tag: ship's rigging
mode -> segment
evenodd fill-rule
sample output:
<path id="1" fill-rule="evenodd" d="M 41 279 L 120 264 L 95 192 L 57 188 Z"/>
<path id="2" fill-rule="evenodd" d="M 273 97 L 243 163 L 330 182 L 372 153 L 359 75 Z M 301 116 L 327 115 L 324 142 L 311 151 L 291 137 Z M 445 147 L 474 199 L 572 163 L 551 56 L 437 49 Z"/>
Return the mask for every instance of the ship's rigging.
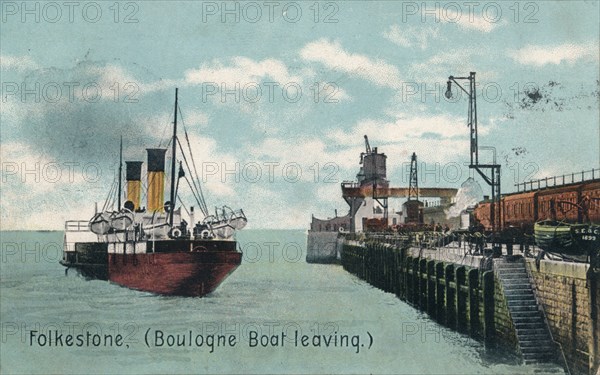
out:
<path id="1" fill-rule="evenodd" d="M 160 174 L 150 172 L 150 164 L 147 169 L 146 178 L 148 184 L 144 186 L 145 196 L 148 200 L 148 205 L 146 209 L 140 207 L 129 199 L 121 206 L 123 172 L 122 167 L 122 152 L 123 144 L 121 138 L 118 174 L 112 184 L 101 211 L 96 213 L 90 221 L 90 229 L 100 236 L 112 232 L 125 231 L 133 226 L 140 226 L 135 232 L 144 235 L 144 230 L 151 229 L 153 239 L 157 234 L 156 229 L 168 230 L 168 238 L 174 238 L 199 235 L 203 238 L 230 238 L 236 230 L 243 228 L 247 221 L 242 209 L 235 211 L 226 206 L 215 208 L 214 215 L 209 212 L 193 153 L 190 138 L 178 100 L 178 90 L 176 89 L 175 107 L 173 113 L 173 133 L 165 148 L 160 148 L 163 141 L 159 141 L 159 148 L 147 150 L 154 150 L 163 164 Z M 195 225 L 194 206 L 187 207 L 179 194 L 179 184 L 181 177 L 185 180 L 197 206 L 205 218 Z M 169 199 L 161 206 L 157 208 L 156 199 L 164 199 L 162 192 L 164 188 L 164 155 L 169 147 L 171 152 L 170 169 L 170 190 L 168 194 Z M 187 222 L 181 218 L 181 212 L 175 208 L 178 202 L 188 215 L 191 226 L 191 233 L 187 233 Z M 178 117 L 184 134 L 183 142 L 177 135 Z M 154 204 L 150 207 L 150 193 L 153 186 L 152 196 Z M 179 149 L 180 160 L 177 159 L 177 149 Z M 160 187 L 157 194 L 155 184 Z M 115 200 L 118 206 L 115 211 Z M 177 173 L 177 163 L 179 163 L 179 169 Z"/>

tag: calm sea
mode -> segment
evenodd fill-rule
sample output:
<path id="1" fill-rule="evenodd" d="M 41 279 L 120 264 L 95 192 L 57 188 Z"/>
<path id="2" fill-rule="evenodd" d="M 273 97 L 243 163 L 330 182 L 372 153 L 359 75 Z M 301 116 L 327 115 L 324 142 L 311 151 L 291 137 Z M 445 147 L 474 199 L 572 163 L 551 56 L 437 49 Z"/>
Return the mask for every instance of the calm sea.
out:
<path id="1" fill-rule="evenodd" d="M 211 295 L 204 298 L 185 298 L 163 297 L 131 290 L 103 281 L 87 281 L 71 270 L 67 276 L 58 262 L 61 256 L 62 232 L 2 232 L 0 283 L 1 342 L 0 373 L 16 373 L 353 373 L 520 374 L 540 371 L 534 366 L 519 366 L 513 358 L 487 353 L 482 344 L 465 336 L 443 328 L 394 296 L 374 288 L 334 265 L 305 264 L 306 234 L 302 231 L 248 231 L 238 233 L 238 240 L 244 252 L 243 264 Z"/>

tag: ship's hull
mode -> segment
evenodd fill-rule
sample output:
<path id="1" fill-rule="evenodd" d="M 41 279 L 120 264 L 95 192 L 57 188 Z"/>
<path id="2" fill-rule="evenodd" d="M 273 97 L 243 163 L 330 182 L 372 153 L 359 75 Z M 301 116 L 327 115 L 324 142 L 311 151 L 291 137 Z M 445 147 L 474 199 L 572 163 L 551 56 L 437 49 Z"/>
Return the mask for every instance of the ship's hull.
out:
<path id="1" fill-rule="evenodd" d="M 215 290 L 223 280 L 227 277 L 240 265 L 242 254 L 236 250 L 236 242 L 221 240 L 180 240 L 151 241 L 143 243 L 133 243 L 79 242 L 68 246 L 69 250 L 65 252 L 60 263 L 66 267 L 76 269 L 80 274 L 88 279 L 107 280 L 125 287 L 163 295 L 192 296 L 203 296 Z"/>
<path id="2" fill-rule="evenodd" d="M 108 248 L 106 243 L 90 242 L 81 242 L 73 244 L 74 251 L 69 251 L 64 253 L 63 258 L 60 262 L 60 264 L 68 268 L 74 268 L 85 278 L 89 280 L 108 280 Z"/>
<path id="3" fill-rule="evenodd" d="M 195 252 L 185 251 L 186 252 L 127 254 L 109 254 L 108 263 L 109 281 L 130 288 L 163 295 L 184 296 L 203 296 L 210 293 L 216 289 L 224 279 L 228 277 L 241 263 L 241 253 L 226 251 L 203 251 Z"/>
<path id="4" fill-rule="evenodd" d="M 108 280 L 108 267 L 107 263 L 100 264 L 86 263 L 74 263 L 63 260 L 59 261 L 59 263 L 68 269 L 74 269 L 82 276 L 87 280 Z"/>

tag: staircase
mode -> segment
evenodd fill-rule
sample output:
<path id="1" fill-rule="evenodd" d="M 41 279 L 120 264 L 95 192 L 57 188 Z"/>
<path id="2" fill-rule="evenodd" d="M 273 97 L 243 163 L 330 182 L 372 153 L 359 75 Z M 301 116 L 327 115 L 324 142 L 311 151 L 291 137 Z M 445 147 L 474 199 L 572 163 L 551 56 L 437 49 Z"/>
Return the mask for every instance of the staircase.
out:
<path id="1" fill-rule="evenodd" d="M 520 350 L 525 364 L 543 363 L 556 361 L 557 357 L 556 347 L 553 341 L 542 313 L 539 309 L 527 272 L 524 259 L 518 258 L 508 261 L 504 258 L 495 259 L 494 266 L 503 289 L 512 321 L 515 328 Z"/>

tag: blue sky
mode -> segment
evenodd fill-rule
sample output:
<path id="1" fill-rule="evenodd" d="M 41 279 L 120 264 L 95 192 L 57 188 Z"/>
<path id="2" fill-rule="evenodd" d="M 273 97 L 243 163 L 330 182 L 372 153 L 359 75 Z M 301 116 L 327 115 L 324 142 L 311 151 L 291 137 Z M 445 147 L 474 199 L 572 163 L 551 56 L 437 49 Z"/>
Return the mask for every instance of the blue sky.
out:
<path id="1" fill-rule="evenodd" d="M 252 228 L 306 228 L 312 214 L 323 218 L 348 211 L 340 195 L 339 182 L 354 179 L 364 145 L 363 134 L 388 157 L 388 176 L 394 186 L 407 186 L 407 164 L 413 151 L 420 161 L 421 186 L 458 187 L 470 174 L 464 163 L 468 160 L 467 102 L 464 95 L 448 101 L 443 95 L 448 75 L 465 76 L 471 71 L 477 71 L 480 145 L 496 147 L 498 162 L 502 164 L 503 192 L 512 192 L 514 182 L 600 167 L 599 92 L 599 5 L 598 1 L 481 2 L 471 9 L 468 2 L 403 2 L 381 1 L 316 2 L 231 2 L 225 12 L 222 2 L 161 1 L 119 2 L 75 2 L 71 9 L 62 3 L 26 2 L 1 1 L 0 13 L 2 205 L 2 229 L 61 229 L 65 219 L 89 219 L 95 202 L 103 203 L 112 182 L 118 158 L 118 139 L 123 134 L 126 159 L 145 160 L 144 148 L 164 144 L 172 117 L 175 86 L 180 88 L 180 105 L 210 206 L 225 204 L 245 209 Z M 483 161 L 492 160 L 489 153 L 481 152 Z"/>

